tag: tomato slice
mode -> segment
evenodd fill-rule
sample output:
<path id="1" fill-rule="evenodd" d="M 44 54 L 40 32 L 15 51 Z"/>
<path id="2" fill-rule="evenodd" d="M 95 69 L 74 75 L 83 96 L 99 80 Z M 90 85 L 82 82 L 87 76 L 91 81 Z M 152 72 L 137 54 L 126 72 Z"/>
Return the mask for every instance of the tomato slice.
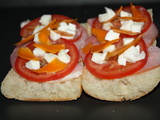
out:
<path id="1" fill-rule="evenodd" d="M 34 29 L 37 25 L 41 25 L 40 24 L 39 22 L 40 18 L 37 18 L 33 20 L 23 27 L 20 31 L 20 36 L 24 37 L 25 38 L 32 34 Z M 79 40 L 80 36 L 81 38 L 82 33 L 82 29 L 79 23 L 75 21 L 73 22 L 72 23 L 76 25 L 76 29 L 77 28 L 75 37 L 72 39 L 70 39 L 71 42 L 75 42 L 75 41 Z M 53 16 L 52 14 L 52 19 L 56 19 L 59 23 L 60 22 L 64 20 L 70 20 L 72 19 L 68 17 L 63 15 L 55 14 Z"/>
<path id="2" fill-rule="evenodd" d="M 86 56 L 84 61 L 87 69 L 91 72 L 90 73 L 99 78 L 104 79 L 112 79 L 124 77 L 132 74 L 139 70 L 146 64 L 148 56 L 146 55 L 145 59 L 138 61 L 134 63 L 130 63 L 128 62 L 126 66 L 120 65 L 119 66 L 116 59 L 109 60 L 104 64 L 101 65 L 96 63 L 91 60 L 92 56 L 92 53 L 88 53 Z M 147 53 L 147 49 L 143 39 L 141 39 L 139 43 L 136 45 L 140 45 L 141 51 L 145 51 L 143 52 Z"/>
<path id="3" fill-rule="evenodd" d="M 38 82 L 42 82 L 54 80 L 61 78 L 67 75 L 72 72 L 72 71 L 76 66 L 78 62 L 79 58 L 79 53 L 75 45 L 72 43 L 66 40 L 62 40 L 56 44 L 65 44 L 65 48 L 70 50 L 69 51 L 68 55 L 69 54 L 70 55 L 70 59 L 71 59 L 69 63 L 67 64 L 66 68 L 62 70 L 55 73 L 36 73 L 29 69 L 25 67 L 25 62 L 26 64 L 27 60 L 25 60 L 19 57 L 17 57 L 15 64 L 15 69 L 17 73 L 28 80 Z M 31 49 L 35 48 L 33 46 L 34 42 L 32 42 L 28 45 L 26 46 L 30 48 Z"/>
<path id="4" fill-rule="evenodd" d="M 146 22 L 145 20 L 144 25 L 142 29 L 141 34 L 145 32 L 150 26 L 152 22 L 150 15 L 146 9 L 144 7 L 140 6 L 135 6 L 136 9 L 141 13 L 144 18 L 146 18 Z M 98 18 L 94 18 L 96 19 L 93 21 L 92 27 L 95 28 L 102 29 L 102 22 L 101 24 L 98 20 Z M 120 25 L 120 20 L 117 19 L 112 22 L 112 24 L 115 25 L 113 26 L 118 28 L 122 25 Z M 123 11 L 130 12 L 131 14 L 131 6 L 126 6 L 128 7 L 123 7 Z M 116 9 L 115 11 L 117 11 Z"/>

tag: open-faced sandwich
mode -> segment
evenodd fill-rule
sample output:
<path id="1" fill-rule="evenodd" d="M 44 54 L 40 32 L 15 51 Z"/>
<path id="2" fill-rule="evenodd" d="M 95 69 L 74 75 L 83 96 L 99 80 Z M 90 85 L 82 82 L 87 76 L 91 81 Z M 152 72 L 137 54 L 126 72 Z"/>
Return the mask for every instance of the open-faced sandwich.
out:
<path id="1" fill-rule="evenodd" d="M 22 36 L 22 40 L 17 43 L 15 48 L 11 56 L 11 62 L 12 68 L 6 76 L 2 83 L 1 87 L 1 91 L 4 96 L 8 98 L 12 98 L 20 100 L 29 101 L 59 101 L 74 100 L 80 97 L 82 92 L 81 81 L 81 77 L 83 70 L 83 64 L 80 58 L 79 51 L 83 45 L 86 38 L 88 38 L 88 34 L 86 30 L 75 20 L 70 18 L 63 15 L 59 15 L 55 14 L 56 15 L 44 15 L 39 18 L 35 19 L 31 21 L 26 21 L 22 23 L 22 27 L 20 31 L 20 35 Z"/>
<path id="2" fill-rule="evenodd" d="M 131 6 L 125 7 L 121 6 L 118 10 L 113 10 L 110 8 L 105 7 L 106 13 L 100 14 L 95 18 L 88 19 L 87 25 L 87 29 L 90 35 L 90 36 L 86 41 L 86 46 L 82 49 L 85 56 L 83 57 L 85 66 L 82 79 L 82 86 L 84 91 L 89 95 L 95 98 L 103 100 L 114 101 L 134 100 L 139 98 L 147 94 L 151 91 L 156 87 L 160 80 L 160 49 L 156 45 L 156 38 L 158 35 L 158 31 L 155 25 L 152 20 L 152 14 L 142 6 L 136 6 L 131 3 Z"/>

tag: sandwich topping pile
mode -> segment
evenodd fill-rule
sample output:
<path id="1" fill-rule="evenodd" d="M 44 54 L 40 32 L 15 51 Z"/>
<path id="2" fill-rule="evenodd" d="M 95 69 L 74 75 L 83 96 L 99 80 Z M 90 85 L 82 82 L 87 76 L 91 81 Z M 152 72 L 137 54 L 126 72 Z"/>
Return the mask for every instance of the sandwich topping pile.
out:
<path id="1" fill-rule="evenodd" d="M 21 41 L 15 44 L 17 45 L 16 50 L 12 53 L 11 58 L 12 67 L 14 68 L 17 73 L 28 80 L 39 82 L 43 82 L 47 81 L 56 80 L 60 78 L 64 77 L 69 74 L 76 68 L 77 64 L 82 66 L 82 64 L 78 64 L 80 56 L 79 58 L 78 45 L 82 44 L 78 41 L 83 41 L 80 39 L 84 39 L 87 38 L 87 34 L 85 30 L 81 27 L 79 23 L 74 20 L 62 15 L 43 15 L 42 17 L 34 20 L 23 26 L 20 32 L 21 36 L 23 37 Z M 80 70 L 82 74 L 82 69 L 80 69 Z"/>
<path id="2" fill-rule="evenodd" d="M 158 35 L 158 31 L 154 24 L 148 11 L 144 8 L 140 6 L 134 6 L 132 3 L 130 7 L 125 7 L 121 6 L 118 10 L 113 10 L 109 8 L 105 7 L 106 13 L 101 14 L 96 18 L 89 19 L 88 22 L 91 28 L 91 37 L 87 40 L 86 45 L 82 50 L 86 56 L 84 59 L 85 64 L 87 69 L 95 76 L 102 79 L 109 79 L 120 78 L 136 73 L 149 64 L 150 60 L 150 57 L 153 57 L 153 51 L 159 54 L 160 51 L 158 47 L 152 45 Z M 160 60 L 155 61 L 155 66 L 150 66 L 144 70 L 158 66 L 159 66 Z"/>

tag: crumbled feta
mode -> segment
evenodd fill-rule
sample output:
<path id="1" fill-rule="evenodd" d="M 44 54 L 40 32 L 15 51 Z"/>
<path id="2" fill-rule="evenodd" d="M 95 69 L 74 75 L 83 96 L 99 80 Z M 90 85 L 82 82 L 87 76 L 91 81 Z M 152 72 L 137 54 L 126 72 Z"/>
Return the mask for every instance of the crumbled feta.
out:
<path id="1" fill-rule="evenodd" d="M 133 25 L 133 20 L 128 20 L 124 21 L 124 22 L 120 28 L 120 29 L 124 30 L 131 31 L 132 23 Z"/>
<path id="2" fill-rule="evenodd" d="M 57 33 L 52 30 L 50 30 L 50 38 L 54 41 L 59 40 L 57 39 L 61 38 L 61 35 Z"/>
<path id="3" fill-rule="evenodd" d="M 128 12 L 122 10 L 120 13 L 120 17 L 132 17 L 132 14 Z"/>
<path id="4" fill-rule="evenodd" d="M 73 39 L 73 38 L 76 33 L 76 25 L 71 23 L 67 24 L 66 22 L 61 22 L 59 27 L 58 28 L 59 32 L 60 31 L 66 32 L 73 35 L 74 36 L 61 36 L 62 38 L 69 39 Z"/>
<path id="5" fill-rule="evenodd" d="M 111 41 L 115 39 L 118 39 L 120 35 L 120 33 L 117 33 L 112 30 L 108 30 L 110 31 L 106 34 L 105 39 L 106 40 Z"/>
<path id="6" fill-rule="evenodd" d="M 35 48 L 33 51 L 33 54 L 36 56 L 44 56 L 46 52 L 43 50 L 39 48 Z"/>
<path id="7" fill-rule="evenodd" d="M 34 36 L 33 42 L 34 41 L 36 43 L 40 43 L 39 38 L 39 33 L 36 33 Z"/>
<path id="8" fill-rule="evenodd" d="M 31 60 L 29 61 L 25 64 L 26 68 L 33 70 L 41 69 L 40 68 L 40 61 Z"/>
<path id="9" fill-rule="evenodd" d="M 20 27 L 22 28 L 23 27 L 31 21 L 28 19 L 25 21 L 21 22 Z"/>
<path id="10" fill-rule="evenodd" d="M 43 26 L 36 26 L 35 30 L 34 28 L 33 34 L 37 33 L 38 32 L 43 28 L 45 27 Z"/>
<path id="11" fill-rule="evenodd" d="M 123 38 L 123 45 L 125 45 L 133 41 L 135 39 L 133 38 Z"/>
<path id="12" fill-rule="evenodd" d="M 102 51 L 105 52 L 111 52 L 116 49 L 115 45 L 111 45 L 107 47 Z"/>
<path id="13" fill-rule="evenodd" d="M 145 53 L 143 50 L 140 54 L 140 47 L 138 44 L 135 48 L 135 46 L 132 46 L 123 53 L 118 57 L 118 64 L 121 65 L 126 65 L 126 62 L 132 62 L 133 63 L 140 60 L 144 59 L 146 54 Z"/>
<path id="14" fill-rule="evenodd" d="M 99 14 L 98 18 L 100 22 L 104 22 L 107 21 L 112 18 L 115 14 L 115 12 L 111 9 L 107 7 L 105 7 L 106 13 L 100 14 Z"/>
<path id="15" fill-rule="evenodd" d="M 52 19 L 52 16 L 50 15 L 45 15 L 41 16 L 41 17 L 39 21 L 42 25 L 46 25 L 50 23 Z"/>
<path id="16" fill-rule="evenodd" d="M 131 31 L 133 32 L 137 32 L 140 33 L 144 24 L 144 22 L 134 22 L 131 27 Z"/>
<path id="17" fill-rule="evenodd" d="M 100 53 L 95 53 L 97 52 L 93 53 L 91 60 L 96 63 L 101 64 L 105 63 L 106 61 L 105 60 L 107 53 L 108 52 Z"/>
<path id="18" fill-rule="evenodd" d="M 44 55 L 44 59 L 49 63 L 58 56 L 56 55 L 51 53 L 47 53 Z"/>
<path id="19" fill-rule="evenodd" d="M 102 27 L 102 29 L 107 30 L 107 31 L 110 30 L 111 26 L 113 26 L 111 22 L 107 22 L 109 23 L 104 23 Z"/>
<path id="20" fill-rule="evenodd" d="M 69 63 L 70 61 L 70 56 L 66 53 L 68 53 L 69 49 L 63 49 L 65 50 L 61 50 L 58 54 L 58 59 L 65 63 Z"/>

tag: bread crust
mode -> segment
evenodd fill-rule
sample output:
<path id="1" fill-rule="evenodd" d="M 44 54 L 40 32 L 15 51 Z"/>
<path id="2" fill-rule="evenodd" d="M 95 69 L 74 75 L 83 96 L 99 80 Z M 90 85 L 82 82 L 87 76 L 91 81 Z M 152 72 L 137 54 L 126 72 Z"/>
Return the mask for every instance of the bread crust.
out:
<path id="1" fill-rule="evenodd" d="M 75 100 L 81 96 L 82 91 L 81 80 L 81 75 L 80 77 L 69 80 L 56 82 L 45 82 L 41 83 L 29 81 L 23 78 L 16 73 L 12 68 L 6 76 L 1 85 L 1 91 L 3 95 L 7 98 L 11 99 L 15 99 L 25 101 L 64 101 Z"/>
<path id="2" fill-rule="evenodd" d="M 160 81 L 160 67 L 156 67 L 156 68 L 140 73 L 117 79 L 108 80 L 104 79 L 100 79 L 94 76 L 86 69 L 84 71 L 82 78 L 82 87 L 85 92 L 89 95 L 93 97 L 101 100 L 114 101 L 118 101 L 133 100 L 137 99 L 147 94 L 153 90 L 158 84 Z"/>

